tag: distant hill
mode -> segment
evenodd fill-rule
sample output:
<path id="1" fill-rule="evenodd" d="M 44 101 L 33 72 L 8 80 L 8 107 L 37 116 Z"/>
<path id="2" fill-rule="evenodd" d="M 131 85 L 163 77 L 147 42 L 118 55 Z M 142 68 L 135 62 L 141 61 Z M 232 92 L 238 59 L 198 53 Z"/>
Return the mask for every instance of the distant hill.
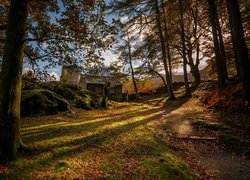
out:
<path id="1" fill-rule="evenodd" d="M 146 79 L 142 80 L 139 82 L 137 82 L 137 87 L 140 93 L 141 92 L 149 92 L 150 90 L 154 90 L 158 88 L 163 86 L 163 84 L 162 79 L 158 76 L 153 76 Z M 130 93 L 134 93 L 134 89 L 133 86 L 132 81 L 128 81 L 130 82 L 123 83 L 123 93 L 126 93 L 128 90 L 129 92 Z M 177 74 L 173 75 L 173 82 L 184 82 L 184 78 L 183 75 L 182 75 Z M 200 70 L 201 77 L 201 80 L 208 80 L 207 72 L 207 68 Z M 194 80 L 193 76 L 189 73 L 188 72 L 188 76 L 189 82 L 193 82 Z M 165 79 L 165 75 L 163 75 L 164 77 Z"/>
<path id="2" fill-rule="evenodd" d="M 182 75 L 173 75 L 172 78 L 173 78 L 173 82 L 184 82 L 184 76 Z M 201 80 L 206 80 L 208 79 L 207 72 L 207 68 L 202 69 L 204 70 L 200 70 Z M 188 73 L 188 79 L 191 83 L 192 81 L 193 83 L 194 79 L 191 73 Z"/>
<path id="3" fill-rule="evenodd" d="M 184 76 L 182 74 L 178 75 L 180 74 L 176 74 L 172 76 L 173 80 L 173 82 L 184 82 Z M 201 80 L 208 80 L 207 69 L 207 67 L 205 68 L 201 70 L 200 69 Z M 162 82 L 161 78 L 159 77 L 152 77 L 152 81 L 156 84 L 161 84 Z M 193 82 L 194 80 L 194 79 L 191 73 L 188 73 L 188 78 L 189 82 Z"/>

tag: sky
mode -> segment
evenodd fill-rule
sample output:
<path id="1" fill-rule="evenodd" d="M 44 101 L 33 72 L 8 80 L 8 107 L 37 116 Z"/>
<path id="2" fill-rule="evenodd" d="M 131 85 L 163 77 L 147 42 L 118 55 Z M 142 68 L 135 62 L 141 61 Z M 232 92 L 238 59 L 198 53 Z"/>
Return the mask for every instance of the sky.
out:
<path id="1" fill-rule="evenodd" d="M 108 66 L 114 61 L 118 59 L 117 58 L 118 56 L 112 52 L 112 48 L 109 50 L 105 50 L 107 51 L 102 52 L 102 56 L 104 59 L 104 64 Z M 48 69 L 48 73 L 56 78 L 56 80 L 60 80 L 61 72 L 61 66 L 58 66 Z M 119 18 L 119 17 L 112 15 L 106 15 L 105 20 L 109 23 L 111 24 L 112 23 L 112 19 L 115 18 L 115 19 Z M 26 73 L 29 69 L 30 71 L 30 65 L 26 63 L 25 62 L 23 69 L 23 73 Z M 183 69 L 184 68 L 180 67 L 173 72 L 175 74 L 181 74 L 183 73 Z M 201 69 L 205 68 L 207 64 L 206 65 L 206 60 L 202 60 L 200 64 L 200 69 Z M 46 65 L 46 62 L 40 62 L 39 64 L 41 68 Z M 106 0 L 104 1 L 108 4 L 111 0 Z M 189 65 L 188 67 L 187 66 L 189 72 L 190 70 Z M 160 72 L 160 73 L 164 74 L 164 71 Z M 124 17 L 119 19 L 124 19 Z"/>
<path id="2" fill-rule="evenodd" d="M 108 66 L 110 65 L 110 63 L 116 60 L 117 60 L 117 55 L 116 55 L 112 52 L 112 48 L 111 50 L 106 50 L 106 51 L 102 53 L 102 57 L 105 59 L 104 64 Z M 117 16 L 111 15 L 110 14 L 105 16 L 105 19 L 110 25 L 112 22 L 113 17 L 115 19 L 119 18 Z M 109 4 L 111 0 L 105 0 L 105 3 L 108 4 Z"/>
<path id="3" fill-rule="evenodd" d="M 117 54 L 116 56 L 113 52 L 112 54 L 112 49 L 108 50 L 107 50 L 103 52 L 102 51 L 102 56 L 104 59 L 104 64 L 108 66 L 109 66 L 111 62 L 115 61 L 117 58 Z M 55 76 L 56 78 L 56 80 L 60 80 L 62 66 L 58 66 L 48 69 L 48 73 Z M 116 16 L 112 15 L 106 15 L 105 18 L 106 21 L 111 24 L 113 18 L 117 18 Z M 32 68 L 30 66 L 28 63 L 24 63 L 23 68 L 23 73 L 25 73 Z M 42 69 L 44 65 L 45 67 L 47 63 L 45 62 L 39 62 L 40 69 L 41 67 Z M 112 0 L 105 0 L 106 4 L 110 4 L 108 3 Z"/>

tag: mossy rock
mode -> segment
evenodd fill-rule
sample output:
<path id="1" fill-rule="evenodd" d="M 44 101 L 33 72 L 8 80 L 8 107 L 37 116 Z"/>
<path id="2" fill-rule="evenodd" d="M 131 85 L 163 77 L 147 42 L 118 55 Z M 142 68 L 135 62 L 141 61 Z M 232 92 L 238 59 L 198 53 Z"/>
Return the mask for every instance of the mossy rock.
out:
<path id="1" fill-rule="evenodd" d="M 76 107 L 79 108 L 90 110 L 91 108 L 90 103 L 90 99 L 78 96 L 77 96 L 74 101 Z"/>
<path id="2" fill-rule="evenodd" d="M 50 90 L 58 94 L 66 99 L 70 100 L 74 100 L 76 95 L 79 90 L 76 86 L 63 83 L 57 82 L 51 82 L 45 85 L 47 86 L 45 88 Z"/>
<path id="3" fill-rule="evenodd" d="M 60 95 L 64 98 L 70 101 L 75 107 L 90 110 L 88 109 L 95 108 L 106 107 L 108 103 L 106 102 L 109 100 L 103 98 L 102 96 L 98 95 L 93 92 L 85 90 L 81 87 L 76 85 L 60 82 L 50 82 L 45 85 L 45 88 L 50 90 Z"/>
<path id="4" fill-rule="evenodd" d="M 23 91 L 22 95 L 21 104 L 21 112 L 22 116 L 36 115 L 40 115 L 55 114 L 59 112 L 62 112 L 70 110 L 70 108 L 69 104 L 65 99 L 58 95 L 48 90 L 42 89 L 33 89 L 35 90 L 31 90 Z"/>

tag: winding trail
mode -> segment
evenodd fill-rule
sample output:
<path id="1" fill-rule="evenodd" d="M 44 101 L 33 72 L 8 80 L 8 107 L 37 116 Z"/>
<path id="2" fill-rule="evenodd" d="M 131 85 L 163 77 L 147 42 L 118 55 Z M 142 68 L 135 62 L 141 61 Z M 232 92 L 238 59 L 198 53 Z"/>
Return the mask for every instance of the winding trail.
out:
<path id="1" fill-rule="evenodd" d="M 195 119 L 201 119 L 214 122 L 216 121 L 216 117 L 211 110 L 209 111 L 199 103 L 198 99 L 191 98 L 193 99 L 185 99 L 174 104 L 170 104 L 165 107 L 163 103 L 159 104 L 160 101 L 148 103 L 152 107 L 158 106 L 160 108 L 162 106 L 168 109 L 168 114 L 162 117 L 158 125 L 158 134 L 160 137 L 164 137 L 166 143 L 170 143 L 178 153 L 192 168 L 200 179 L 220 179 L 227 180 L 250 179 L 250 160 L 243 156 L 234 153 L 230 150 L 221 142 L 219 140 L 217 132 L 199 127 L 199 128 L 192 126 L 192 121 Z"/>

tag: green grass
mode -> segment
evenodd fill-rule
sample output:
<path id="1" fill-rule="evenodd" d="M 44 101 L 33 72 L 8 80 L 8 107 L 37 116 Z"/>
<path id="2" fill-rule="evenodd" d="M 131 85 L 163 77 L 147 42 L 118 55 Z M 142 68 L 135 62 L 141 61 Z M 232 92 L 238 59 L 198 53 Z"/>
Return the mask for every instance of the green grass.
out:
<path id="1" fill-rule="evenodd" d="M 192 175 L 189 169 L 174 153 L 166 143 L 160 142 L 155 138 L 154 133 L 157 129 L 155 123 L 160 117 L 166 113 L 161 107 L 148 106 L 141 103 L 113 103 L 111 108 L 88 111 L 84 110 L 74 109 L 75 113 L 73 118 L 63 114 L 31 118 L 26 118 L 22 120 L 21 136 L 23 141 L 30 149 L 30 152 L 21 154 L 16 162 L 0 165 L 0 178 L 20 179 L 69 178 L 88 178 L 95 179 L 99 178 L 114 179 L 128 178 L 145 179 L 190 179 Z"/>

